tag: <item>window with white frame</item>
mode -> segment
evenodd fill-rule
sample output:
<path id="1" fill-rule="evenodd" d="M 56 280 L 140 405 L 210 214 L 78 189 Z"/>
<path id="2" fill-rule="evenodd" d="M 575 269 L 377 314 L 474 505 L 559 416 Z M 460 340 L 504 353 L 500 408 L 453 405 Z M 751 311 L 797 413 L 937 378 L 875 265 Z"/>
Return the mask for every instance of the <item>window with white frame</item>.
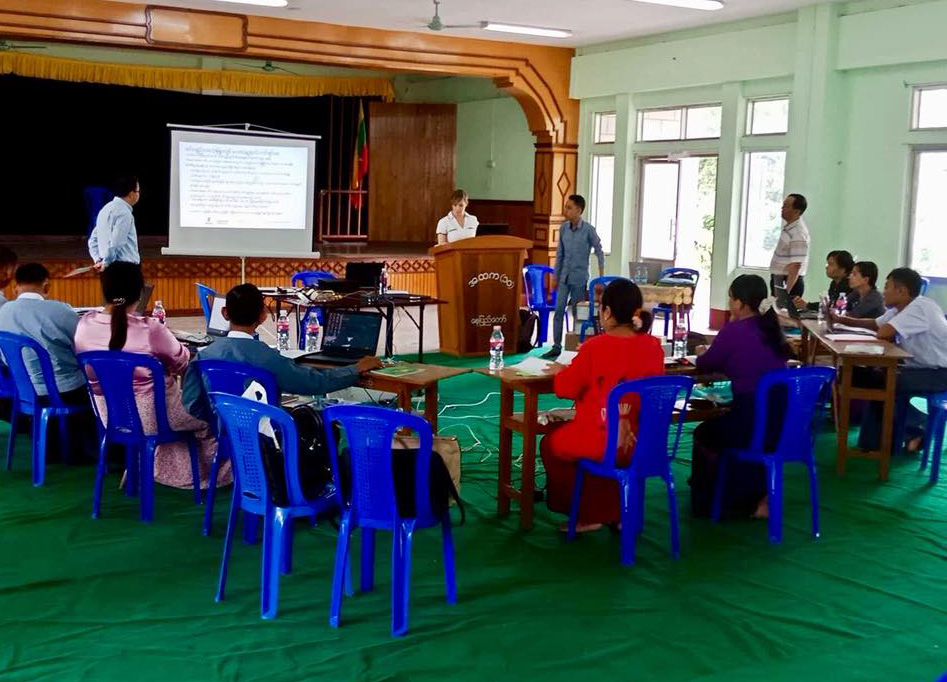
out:
<path id="1" fill-rule="evenodd" d="M 769 266 L 773 252 L 778 241 L 782 225 L 781 208 L 784 198 L 786 151 L 782 150 L 745 151 L 744 158 L 743 202 L 741 216 L 741 266 L 746 267 L 764 268 Z"/>
<path id="2" fill-rule="evenodd" d="M 925 129 L 947 129 L 947 84 L 936 86 L 926 86 L 914 88 L 912 124 L 912 129 L 916 130 Z"/>
<path id="3" fill-rule="evenodd" d="M 638 111 L 637 142 L 715 139 L 720 137 L 722 107 L 718 104 L 711 104 L 647 110 Z"/>
<path id="4" fill-rule="evenodd" d="M 789 117 L 789 99 L 785 97 L 778 98 L 754 99 L 749 101 L 747 105 L 747 119 L 746 136 L 784 134 L 788 133 Z"/>
<path id="5" fill-rule="evenodd" d="M 943 201 L 944 189 L 947 185 L 947 145 L 939 148 L 924 149 L 915 151 L 914 160 L 914 182 L 911 218 L 911 232 L 909 262 L 912 268 L 927 276 L 947 278 L 947 250 L 943 247 L 947 239 L 947 225 L 944 220 Z"/>
<path id="6" fill-rule="evenodd" d="M 615 160 L 614 154 L 593 154 L 591 158 L 591 179 L 590 186 L 591 190 L 589 220 L 596 229 L 604 251 L 610 254 L 611 248 Z"/>
<path id="7" fill-rule="evenodd" d="M 594 114 L 593 129 L 593 144 L 599 144 L 614 143 L 616 139 L 616 125 L 617 117 L 615 112 L 601 112 Z"/>

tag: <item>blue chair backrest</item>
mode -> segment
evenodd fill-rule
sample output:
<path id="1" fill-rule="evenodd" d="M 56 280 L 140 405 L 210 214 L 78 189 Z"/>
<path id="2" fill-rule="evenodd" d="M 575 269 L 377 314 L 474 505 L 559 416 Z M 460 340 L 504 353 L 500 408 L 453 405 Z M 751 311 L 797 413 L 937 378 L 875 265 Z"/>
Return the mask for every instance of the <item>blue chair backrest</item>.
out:
<path id="1" fill-rule="evenodd" d="M 16 396 L 15 383 L 12 375 L 6 365 L 5 365 L 0 358 L 0 397 L 5 398 L 13 398 Z"/>
<path id="2" fill-rule="evenodd" d="M 431 520 L 429 481 L 430 458 L 432 451 L 432 430 L 430 424 L 421 417 L 379 407 L 341 405 L 328 407 L 323 410 L 323 419 L 327 434 L 331 434 L 332 424 L 339 424 L 348 446 L 351 475 L 350 500 L 343 499 L 339 469 L 338 446 L 331 435 L 327 438 L 331 457 L 335 485 L 342 509 L 351 508 L 356 524 L 391 530 L 400 520 L 394 489 L 392 442 L 396 432 L 405 427 L 418 434 L 419 443 L 415 475 L 416 511 L 418 520 Z"/>
<path id="3" fill-rule="evenodd" d="M 930 284 L 929 278 L 921 277 L 921 286 L 920 295 L 926 295 Z"/>
<path id="4" fill-rule="evenodd" d="M 547 278 L 553 276 L 554 272 L 554 268 L 543 265 L 528 265 L 523 268 L 523 272 L 525 287 L 527 298 L 527 306 L 531 309 L 537 309 L 549 305 L 549 297 L 547 287 Z"/>
<path id="5" fill-rule="evenodd" d="M 297 433 L 292 419 L 282 408 L 232 395 L 214 392 L 210 394 L 211 403 L 219 417 L 231 451 L 231 460 L 236 471 L 236 479 L 240 482 L 241 508 L 255 514 L 264 514 L 267 506 L 272 500 L 264 468 L 259 429 L 262 420 L 267 419 L 280 439 L 284 457 L 288 501 L 292 507 L 307 504 L 299 483 Z"/>
<path id="6" fill-rule="evenodd" d="M 114 443 L 139 444 L 146 436 L 140 420 L 134 388 L 134 377 L 142 369 L 151 376 L 158 433 L 151 435 L 166 436 L 173 432 L 168 423 L 165 396 L 164 369 L 162 363 L 152 356 L 121 351 L 88 351 L 77 356 L 89 382 L 97 382 L 106 403 L 107 413 L 107 434 Z M 93 406 L 101 424 L 106 425 L 93 399 Z"/>
<path id="7" fill-rule="evenodd" d="M 205 319 L 205 323 L 209 323 L 211 317 L 212 307 L 212 301 L 218 294 L 211 288 L 199 283 L 195 283 L 197 293 L 203 314 Z"/>
<path id="8" fill-rule="evenodd" d="M 268 404 L 276 406 L 280 405 L 280 395 L 274 375 L 267 370 L 259 367 L 228 361 L 207 359 L 194 362 L 203 384 L 206 396 L 213 392 L 241 396 L 252 381 L 257 381 L 265 390 Z M 213 428 L 217 426 L 211 420 Z"/>
<path id="9" fill-rule="evenodd" d="M 90 235 L 95 226 L 98 215 L 102 208 L 114 198 L 114 193 L 105 187 L 90 186 L 83 189 L 83 200 L 86 212 L 88 216 L 87 231 L 87 239 Z"/>
<path id="10" fill-rule="evenodd" d="M 607 403 L 607 435 L 605 456 L 602 464 L 615 468 L 620 434 L 620 404 L 631 394 L 637 394 L 640 398 L 638 417 L 639 428 L 632 461 L 637 471 L 643 476 L 663 475 L 667 469 L 667 460 L 674 457 L 679 442 L 687 406 L 694 383 L 691 377 L 663 376 L 618 383 L 610 392 Z M 673 448 L 668 451 L 668 436 L 676 402 L 684 399 L 684 407 L 679 418 Z"/>
<path id="11" fill-rule="evenodd" d="M 16 394 L 20 405 L 31 408 L 36 405 L 38 394 L 32 382 L 26 357 L 38 360 L 50 405 L 55 408 L 64 407 L 59 394 L 49 353 L 46 349 L 31 337 L 7 332 L 0 332 L 0 352 L 15 384 Z"/>
<path id="12" fill-rule="evenodd" d="M 330 279 L 336 279 L 334 274 L 322 271 L 305 271 L 295 273 L 291 279 L 291 286 L 295 287 L 300 286 L 305 287 L 316 286 L 317 280 Z"/>
<path id="13" fill-rule="evenodd" d="M 767 428 L 769 424 L 770 399 L 774 388 L 784 385 L 786 390 L 786 408 L 774 456 L 787 460 L 796 459 L 811 452 L 814 442 L 814 432 L 812 428 L 818 411 L 827 399 L 830 386 L 835 377 L 835 369 L 828 367 L 801 367 L 790 369 L 770 371 L 757 382 L 755 403 L 754 432 L 751 448 L 754 452 L 764 453 Z"/>
<path id="14" fill-rule="evenodd" d="M 602 276 L 590 280 L 588 286 L 588 300 L 591 306 L 595 300 L 595 291 L 596 287 L 600 287 L 604 290 L 607 285 L 613 281 L 621 279 L 629 279 L 618 276 Z"/>

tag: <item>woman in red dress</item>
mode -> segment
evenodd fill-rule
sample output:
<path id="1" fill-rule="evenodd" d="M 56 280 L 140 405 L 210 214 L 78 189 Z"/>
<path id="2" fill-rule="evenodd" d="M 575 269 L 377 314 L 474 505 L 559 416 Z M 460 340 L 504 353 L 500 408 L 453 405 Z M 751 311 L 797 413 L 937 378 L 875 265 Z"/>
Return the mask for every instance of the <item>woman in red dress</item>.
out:
<path id="1" fill-rule="evenodd" d="M 651 314 L 641 310 L 643 301 L 639 288 L 629 280 L 621 279 L 610 283 L 602 294 L 600 319 L 604 333 L 596 336 L 581 345 L 578 354 L 569 366 L 552 365 L 548 371 L 555 374 L 554 386 L 557 397 L 576 400 L 575 419 L 555 427 L 541 442 L 540 451 L 547 477 L 547 505 L 550 510 L 569 514 L 578 459 L 603 460 L 606 441 L 606 406 L 609 392 L 621 382 L 664 374 L 664 354 L 659 339 L 650 335 Z M 586 477 L 579 510 L 577 531 L 595 531 L 605 523 L 618 523 L 620 514 L 617 482 L 594 477 Z M 630 394 L 622 403 L 618 459 L 619 465 L 627 465 L 631 458 L 637 431 L 638 397 Z"/>

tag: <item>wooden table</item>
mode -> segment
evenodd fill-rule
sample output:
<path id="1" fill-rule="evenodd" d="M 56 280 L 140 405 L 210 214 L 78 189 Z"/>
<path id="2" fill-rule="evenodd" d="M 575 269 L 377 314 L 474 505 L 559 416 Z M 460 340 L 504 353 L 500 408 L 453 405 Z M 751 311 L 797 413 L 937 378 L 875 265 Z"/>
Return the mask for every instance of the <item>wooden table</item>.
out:
<path id="1" fill-rule="evenodd" d="M 516 369 L 508 368 L 496 373 L 482 367 L 474 372 L 498 379 L 501 383 L 500 400 L 498 497 L 498 515 L 505 516 L 509 514 L 512 500 L 520 501 L 520 527 L 527 531 L 532 527 L 534 510 L 536 438 L 548 432 L 549 426 L 538 423 L 538 399 L 540 395 L 554 393 L 553 376 L 522 376 Z M 518 490 L 512 483 L 512 438 L 514 432 L 521 434 L 523 440 L 521 485 Z M 669 375 L 693 375 L 697 372 L 695 366 L 668 366 L 665 371 Z M 688 421 L 706 419 L 721 413 L 721 407 L 693 414 L 688 412 Z M 513 410 L 514 395 L 517 391 L 524 395 L 524 412 L 516 415 Z"/>
<path id="2" fill-rule="evenodd" d="M 361 377 L 358 383 L 359 387 L 397 394 L 400 408 L 409 414 L 412 410 L 412 398 L 415 391 L 423 390 L 425 397 L 425 418 L 431 425 L 433 432 L 437 434 L 438 410 L 438 381 L 469 373 L 471 369 L 433 365 L 409 363 L 399 363 L 397 367 L 408 367 L 422 369 L 418 372 L 401 376 L 391 376 L 377 372 L 372 372 Z M 298 362 L 318 368 L 332 368 L 336 367 L 307 361 L 303 356 Z"/>
<path id="3" fill-rule="evenodd" d="M 819 347 L 825 348 L 832 357 L 838 371 L 835 396 L 837 407 L 836 429 L 837 433 L 837 473 L 841 475 L 845 472 L 846 460 L 852 456 L 877 460 L 879 464 L 879 479 L 887 481 L 891 455 L 895 401 L 895 383 L 898 363 L 913 357 L 895 344 L 867 336 L 865 341 L 873 345 L 884 345 L 885 352 L 881 355 L 872 355 L 849 348 L 866 342 L 846 341 L 833 341 L 827 337 L 829 333 L 825 324 L 809 319 L 801 322 L 802 332 L 802 361 L 809 365 L 814 364 L 816 351 Z M 879 450 L 867 452 L 848 447 L 851 400 L 879 401 L 883 403 L 882 437 Z M 853 368 L 857 366 L 879 367 L 885 372 L 885 385 L 881 389 L 852 387 Z"/>

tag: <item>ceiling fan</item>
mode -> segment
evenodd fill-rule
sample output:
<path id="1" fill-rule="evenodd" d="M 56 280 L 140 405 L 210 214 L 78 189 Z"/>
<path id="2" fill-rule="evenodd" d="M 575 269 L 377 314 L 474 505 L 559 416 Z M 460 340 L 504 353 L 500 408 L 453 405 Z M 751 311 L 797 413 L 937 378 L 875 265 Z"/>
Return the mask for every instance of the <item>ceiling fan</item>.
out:
<path id="1" fill-rule="evenodd" d="M 15 43 L 0 39 L 0 51 L 15 51 L 29 49 L 46 49 L 46 46 L 33 44 L 21 43 Z"/>
<path id="2" fill-rule="evenodd" d="M 435 12 L 430 22 L 425 25 L 427 29 L 437 32 L 447 29 L 470 28 L 481 28 L 481 24 L 451 25 L 442 23 L 439 13 L 439 5 L 441 4 L 441 0 L 433 0 L 435 8 Z"/>
<path id="3" fill-rule="evenodd" d="M 263 64 L 253 63 L 254 64 L 244 63 L 237 63 L 238 65 L 249 68 L 262 70 L 267 73 L 271 73 L 279 71 L 293 75 L 299 75 L 297 73 L 278 65 L 273 64 L 272 60 L 265 60 Z"/>

